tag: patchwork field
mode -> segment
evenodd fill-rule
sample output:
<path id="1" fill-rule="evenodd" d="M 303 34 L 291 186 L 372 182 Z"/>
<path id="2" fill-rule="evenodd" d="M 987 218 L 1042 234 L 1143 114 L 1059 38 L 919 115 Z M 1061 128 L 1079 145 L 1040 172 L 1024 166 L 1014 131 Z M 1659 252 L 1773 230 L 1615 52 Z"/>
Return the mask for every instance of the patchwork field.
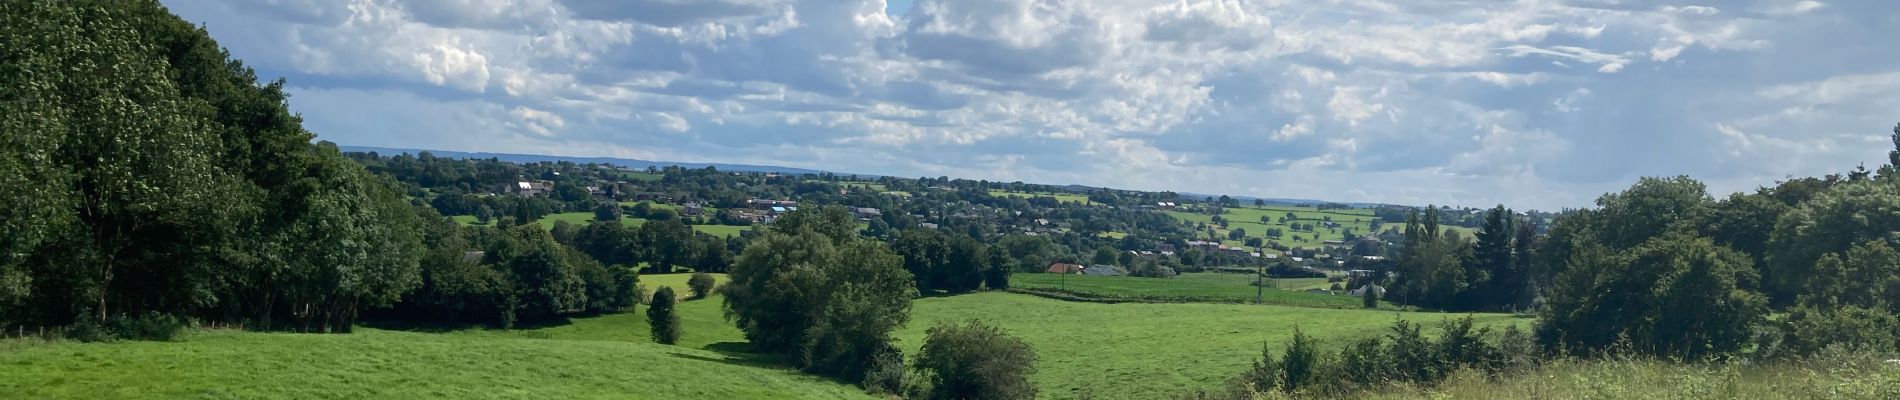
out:
<path id="1" fill-rule="evenodd" d="M 992 188 L 989 192 L 991 196 L 998 197 L 1034 198 L 1039 197 L 1054 197 L 1058 202 L 1077 203 L 1086 205 L 1095 204 L 1085 195 L 1070 193 L 1032 193 L 1000 190 Z"/>
<path id="2" fill-rule="evenodd" d="M 537 221 L 543 228 L 552 229 L 557 220 L 576 225 L 586 225 L 595 222 L 595 215 L 591 212 L 576 212 L 574 213 L 563 213 L 547 215 Z M 753 229 L 753 226 L 705 225 L 692 225 L 693 229 L 698 232 L 720 237 L 731 237 Z M 450 216 L 453 221 L 466 226 L 485 225 L 478 222 L 474 216 L 466 215 Z M 622 217 L 620 222 L 629 227 L 638 227 L 645 224 L 648 220 L 642 218 Z M 660 205 L 656 204 L 656 208 Z"/>
<path id="3" fill-rule="evenodd" d="M 1250 283 L 1254 277 L 1250 274 L 1206 273 L 1188 273 L 1172 278 L 1154 278 L 1023 273 L 1012 274 L 1011 285 L 1016 288 L 1033 289 L 1053 289 L 1112 298 L 1117 298 L 1226 303 L 1252 303 L 1258 295 L 1265 304 L 1331 308 L 1362 308 L 1362 299 L 1345 295 L 1330 295 L 1300 292 L 1314 285 L 1315 279 L 1322 289 L 1325 285 L 1324 278 L 1272 280 L 1279 289 L 1271 287 L 1258 291 Z"/>
<path id="4" fill-rule="evenodd" d="M 1325 241 L 1343 240 L 1345 232 L 1349 230 L 1358 235 L 1372 234 L 1371 223 L 1376 218 L 1368 209 L 1319 210 L 1313 207 L 1279 206 L 1224 208 L 1221 217 L 1228 221 L 1228 228 L 1215 227 L 1215 237 L 1202 239 L 1220 240 L 1231 247 L 1243 245 L 1243 241 L 1229 239 L 1229 233 L 1233 230 L 1244 230 L 1247 237 L 1257 237 L 1291 247 L 1317 248 L 1323 246 Z M 1171 210 L 1163 212 L 1189 224 L 1198 223 L 1213 224 L 1213 215 Z M 1317 225 L 1313 231 L 1296 231 L 1291 227 L 1295 223 Z M 1268 228 L 1277 228 L 1284 232 L 1280 238 L 1271 238 L 1266 235 Z M 1339 228 L 1327 228 L 1320 225 L 1329 220 L 1339 225 Z M 1288 217 L 1289 213 L 1293 216 L 1282 223 L 1281 218 Z M 1276 253 L 1266 248 L 1267 253 Z M 1264 216 L 1267 222 L 1261 222 Z"/>

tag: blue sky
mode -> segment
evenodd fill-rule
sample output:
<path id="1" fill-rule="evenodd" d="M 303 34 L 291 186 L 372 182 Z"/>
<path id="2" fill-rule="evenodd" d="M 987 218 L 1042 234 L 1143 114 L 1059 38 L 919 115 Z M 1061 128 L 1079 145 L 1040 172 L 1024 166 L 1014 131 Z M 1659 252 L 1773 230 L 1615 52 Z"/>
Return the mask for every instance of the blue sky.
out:
<path id="1" fill-rule="evenodd" d="M 1587 205 L 1602 192 L 1622 189 L 1641 176 L 1692 174 L 1721 195 L 1793 177 L 1831 173 L 1883 161 L 1889 133 L 1900 115 L 1900 4 L 1876 0 L 1625 1 L 1621 0 L 914 0 L 914 4 L 849 0 L 164 0 L 178 15 L 198 23 L 263 76 L 288 78 L 293 107 L 320 138 L 351 145 L 761 164 L 907 176 L 936 176 L 1328 200 L 1552 209 Z"/>

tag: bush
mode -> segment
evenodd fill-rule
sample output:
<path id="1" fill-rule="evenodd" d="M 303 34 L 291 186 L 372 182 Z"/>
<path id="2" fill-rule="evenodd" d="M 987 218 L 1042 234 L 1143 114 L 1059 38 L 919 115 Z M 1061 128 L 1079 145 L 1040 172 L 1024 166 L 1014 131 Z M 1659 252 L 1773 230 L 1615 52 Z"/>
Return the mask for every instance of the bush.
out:
<path id="1" fill-rule="evenodd" d="M 705 298 L 711 294 L 715 288 L 716 284 L 714 277 L 707 273 L 701 272 L 692 274 L 687 283 L 691 293 L 691 299 L 696 300 Z"/>
<path id="2" fill-rule="evenodd" d="M 674 292 L 670 286 L 663 286 L 655 293 L 647 311 L 653 341 L 662 344 L 675 344 L 681 335 L 681 329 L 680 322 L 674 308 L 676 301 Z"/>
<path id="3" fill-rule="evenodd" d="M 1296 326 L 1292 340 L 1285 353 L 1280 366 L 1283 374 L 1282 387 L 1286 392 L 1294 392 L 1302 387 L 1316 383 L 1315 377 L 1321 363 L 1317 340 L 1305 334 Z"/>
<path id="4" fill-rule="evenodd" d="M 1831 346 L 1835 346 L 1875 353 L 1891 352 L 1900 349 L 1900 333 L 1896 333 L 1895 327 L 1900 325 L 1900 319 L 1884 310 L 1851 306 L 1829 309 L 1819 309 L 1803 306 L 1794 310 L 1787 318 L 1787 335 L 1784 341 L 1789 351 L 1802 356 L 1813 355 Z"/>
<path id="5" fill-rule="evenodd" d="M 1231 385 L 1236 389 L 1233 397 L 1240 398 L 1252 397 L 1251 394 L 1274 391 L 1279 388 L 1283 377 L 1280 363 L 1276 361 L 1269 345 L 1263 344 L 1261 358 L 1254 361 L 1250 368 L 1231 381 Z"/>
<path id="6" fill-rule="evenodd" d="M 929 387 L 926 397 L 932 399 L 1033 399 L 1037 390 L 1028 378 L 1035 370 L 1036 355 L 1027 343 L 1006 333 L 999 328 L 973 320 L 964 325 L 940 325 L 929 330 L 923 346 L 912 366 Z"/>
<path id="7" fill-rule="evenodd" d="M 134 316 L 116 315 L 101 323 L 91 318 L 82 318 L 65 329 L 65 338 L 82 342 L 103 342 L 123 339 L 134 340 L 171 341 L 188 326 L 190 322 L 175 316 L 154 312 Z"/>
<path id="8" fill-rule="evenodd" d="M 188 322 L 183 319 L 171 315 L 154 312 L 133 316 L 122 316 L 113 318 L 109 324 L 113 334 L 119 338 L 137 340 L 169 341 L 173 339 L 188 326 Z"/>
<path id="9" fill-rule="evenodd" d="M 864 378 L 860 385 L 864 388 L 875 393 L 899 393 L 904 387 L 905 368 L 902 351 L 893 346 L 888 346 L 873 358 L 871 365 L 867 370 Z"/>

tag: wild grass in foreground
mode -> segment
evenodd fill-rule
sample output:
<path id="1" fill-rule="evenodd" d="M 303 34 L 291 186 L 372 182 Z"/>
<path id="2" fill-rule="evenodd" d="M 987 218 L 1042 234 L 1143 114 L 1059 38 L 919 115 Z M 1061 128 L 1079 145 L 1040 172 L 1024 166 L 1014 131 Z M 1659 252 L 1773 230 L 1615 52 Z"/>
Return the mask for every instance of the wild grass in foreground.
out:
<path id="1" fill-rule="evenodd" d="M 1509 375 L 1493 380 L 1473 371 L 1461 372 L 1434 388 L 1393 388 L 1361 394 L 1350 398 L 1386 400 L 1415 399 L 1707 399 L 1900 399 L 1900 363 L 1865 355 L 1836 355 L 1806 360 L 1753 365 L 1741 363 L 1695 365 L 1649 360 L 1558 361 L 1527 372 Z"/>

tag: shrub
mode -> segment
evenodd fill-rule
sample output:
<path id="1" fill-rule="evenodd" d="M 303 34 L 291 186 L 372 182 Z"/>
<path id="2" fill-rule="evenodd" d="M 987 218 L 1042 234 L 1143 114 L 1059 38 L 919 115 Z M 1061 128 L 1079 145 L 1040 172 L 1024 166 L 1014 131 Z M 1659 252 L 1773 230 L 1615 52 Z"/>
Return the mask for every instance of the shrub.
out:
<path id="1" fill-rule="evenodd" d="M 1846 306 L 1830 309 L 1820 309 L 1804 306 L 1794 310 L 1787 318 L 1787 335 L 1785 342 L 1789 350 L 1799 355 L 1813 355 L 1830 346 L 1835 346 L 1878 353 L 1900 350 L 1900 333 L 1896 333 L 1895 327 L 1900 325 L 1900 318 L 1879 309 Z"/>
<path id="2" fill-rule="evenodd" d="M 899 393 L 904 387 L 905 368 L 902 351 L 893 346 L 887 346 L 884 350 L 878 353 L 872 360 L 871 365 L 867 370 L 864 378 L 860 385 L 866 389 L 875 393 Z"/>
<path id="3" fill-rule="evenodd" d="M 154 312 L 133 316 L 122 316 L 113 318 L 110 322 L 110 328 L 114 336 L 125 339 L 140 340 L 169 341 L 175 338 L 188 324 L 186 320 L 171 315 Z"/>
<path id="4" fill-rule="evenodd" d="M 1363 288 L 1362 299 L 1362 308 L 1376 308 L 1378 305 L 1377 291 L 1372 288 L 1370 284 L 1368 284 Z"/>
<path id="5" fill-rule="evenodd" d="M 1234 397 L 1251 397 L 1251 393 L 1270 392 L 1278 389 L 1282 380 L 1281 364 L 1275 359 L 1269 345 L 1263 344 L 1261 358 L 1253 362 L 1251 367 L 1233 380 L 1232 384 L 1237 392 Z"/>
<path id="6" fill-rule="evenodd" d="M 700 299 L 704 299 L 712 293 L 716 285 L 716 281 L 709 273 L 699 272 L 693 274 L 688 280 L 687 285 L 691 293 L 691 299 L 695 300 Z"/>
<path id="7" fill-rule="evenodd" d="M 926 398 L 935 399 L 1033 399 L 1037 390 L 1028 379 L 1034 373 L 1036 356 L 1030 346 L 1020 339 L 1009 335 L 999 328 L 973 320 L 964 325 L 940 325 L 930 329 L 913 366 L 924 382 L 930 385 Z"/>
<path id="8" fill-rule="evenodd" d="M 1366 387 L 1386 381 L 1389 374 L 1390 362 L 1385 354 L 1383 341 L 1377 337 L 1368 337 L 1350 343 L 1341 350 L 1339 360 L 1341 378 L 1359 387 Z"/>
<path id="9" fill-rule="evenodd" d="M 674 308 L 676 301 L 674 292 L 670 286 L 663 286 L 655 293 L 647 311 L 653 341 L 662 344 L 675 344 L 681 335 L 681 329 L 680 322 Z"/>
<path id="10" fill-rule="evenodd" d="M 1282 388 L 1288 392 L 1294 392 L 1302 387 L 1315 383 L 1314 378 L 1321 362 L 1317 346 L 1317 340 L 1304 334 L 1296 325 L 1292 339 L 1281 362 L 1281 369 L 1283 373 Z"/>

